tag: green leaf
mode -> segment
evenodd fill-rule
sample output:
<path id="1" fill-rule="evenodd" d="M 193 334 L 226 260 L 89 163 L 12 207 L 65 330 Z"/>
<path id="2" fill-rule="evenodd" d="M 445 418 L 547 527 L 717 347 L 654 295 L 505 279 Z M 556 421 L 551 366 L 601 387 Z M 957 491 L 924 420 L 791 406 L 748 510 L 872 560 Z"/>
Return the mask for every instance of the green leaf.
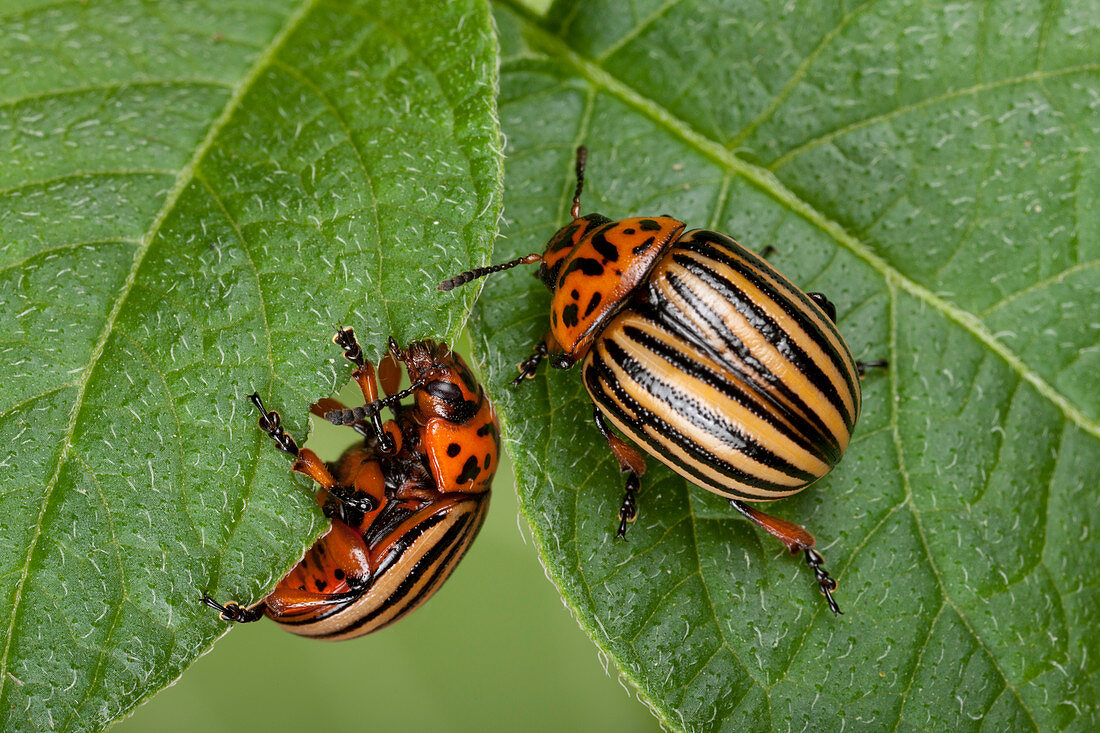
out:
<path id="1" fill-rule="evenodd" d="M 287 477 L 287 461 L 258 429 L 247 396 L 255 389 L 283 413 L 291 433 L 304 438 L 309 403 L 346 379 L 348 369 L 329 339 L 336 323 L 354 324 L 369 355 L 376 358 L 388 337 L 456 336 L 474 293 L 443 305 L 433 290 L 457 252 L 474 263 L 488 258 L 500 211 L 501 163 L 495 104 L 497 49 L 488 8 L 481 2 L 239 2 L 163 5 L 121 0 L 107 3 L 10 2 L 0 13 L 0 128 L 11 149 L 0 171 L 0 453 L 5 478 L 0 507 L 0 728 L 7 730 L 97 730 L 170 682 L 227 627 L 198 600 L 202 593 L 245 602 L 260 598 L 325 527 L 307 481 Z"/>
<path id="2" fill-rule="evenodd" d="M 491 355 L 490 373 L 519 481 L 522 511 L 534 528 L 539 553 L 581 624 L 671 728 L 695 730 L 1094 730 L 1098 724 L 1096 674 L 1100 660 L 1096 478 L 1100 473 L 1100 277 L 1100 226 L 1100 5 L 1009 1 L 988 4 L 868 2 L 862 4 L 680 1 L 623 3 L 557 3 L 546 19 L 502 8 L 502 124 L 506 138 L 506 224 L 498 261 L 536 250 L 568 219 L 574 147 L 590 147 L 583 208 L 613 217 L 664 213 L 730 234 L 752 248 L 776 247 L 772 261 L 805 289 L 823 291 L 838 305 L 840 327 L 859 359 L 889 358 L 890 370 L 864 380 L 864 414 L 845 461 L 820 484 L 769 509 L 812 530 L 839 586 L 840 618 L 829 613 L 804 566 L 710 495 L 650 460 L 629 542 L 613 542 L 623 479 L 591 421 L 591 406 L 577 374 L 548 370 L 513 392 L 504 386 L 548 326 L 548 295 L 530 275 L 496 275 L 475 309 L 475 333 Z"/>

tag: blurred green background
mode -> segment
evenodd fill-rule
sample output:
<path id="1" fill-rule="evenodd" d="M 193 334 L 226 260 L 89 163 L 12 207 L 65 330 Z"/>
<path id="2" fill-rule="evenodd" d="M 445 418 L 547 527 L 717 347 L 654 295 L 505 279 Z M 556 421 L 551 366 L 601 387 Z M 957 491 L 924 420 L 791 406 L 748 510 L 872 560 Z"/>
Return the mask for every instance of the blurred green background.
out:
<path id="1" fill-rule="evenodd" d="M 337 733 L 344 731 L 600 731 L 606 733 L 660 730 L 654 717 L 620 682 L 613 664 L 606 671 L 597 649 L 582 632 L 543 573 L 534 548 L 521 532 L 511 465 L 506 456 L 495 479 L 490 512 L 481 533 L 449 581 L 422 608 L 388 629 L 360 639 L 331 643 L 299 638 L 278 628 L 268 620 L 232 629 L 172 687 L 164 690 L 111 730 L 120 733 L 262 730 L 268 733 L 309 730 Z M 308 445 L 329 461 L 347 445 L 350 432 L 315 422 Z M 363 401 L 353 383 L 341 393 L 348 405 Z M 287 490 L 298 490 L 287 476 Z M 469 354 L 468 340 L 459 350 Z"/>

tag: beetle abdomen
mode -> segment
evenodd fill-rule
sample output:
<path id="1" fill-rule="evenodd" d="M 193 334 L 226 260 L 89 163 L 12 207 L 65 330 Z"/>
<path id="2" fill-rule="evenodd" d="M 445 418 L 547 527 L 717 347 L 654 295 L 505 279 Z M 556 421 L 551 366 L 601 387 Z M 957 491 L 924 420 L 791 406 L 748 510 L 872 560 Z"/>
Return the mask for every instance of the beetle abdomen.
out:
<path id="1" fill-rule="evenodd" d="M 829 318 L 804 294 L 771 267 L 728 237 L 712 231 L 696 230 L 684 235 L 653 270 L 645 290 L 604 329 L 584 365 L 585 384 L 595 403 L 623 433 L 684 476 L 716 493 L 740 499 L 771 500 L 794 494 L 827 473 L 844 452 L 859 413 L 860 399 L 856 367 L 847 347 Z"/>

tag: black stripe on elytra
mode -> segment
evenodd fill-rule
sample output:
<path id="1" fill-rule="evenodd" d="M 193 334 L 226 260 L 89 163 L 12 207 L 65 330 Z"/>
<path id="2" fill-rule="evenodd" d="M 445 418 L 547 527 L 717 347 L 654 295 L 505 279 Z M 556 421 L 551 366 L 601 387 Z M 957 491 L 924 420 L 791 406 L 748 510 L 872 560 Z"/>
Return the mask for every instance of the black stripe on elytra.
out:
<path id="1" fill-rule="evenodd" d="M 677 446 L 699 463 L 741 484 L 775 492 L 790 492 L 792 487 L 774 483 L 739 469 L 685 436 L 664 420 L 638 403 L 626 390 L 608 364 L 603 361 L 603 354 L 593 349 L 584 376 L 590 394 L 600 407 L 616 417 L 623 424 L 630 427 L 629 436 L 638 443 L 647 445 L 654 456 L 664 456 L 682 467 L 704 484 L 712 483 L 712 479 L 705 477 L 692 466 L 670 456 L 667 442 Z M 747 453 L 747 443 L 742 436 L 737 436 L 737 442 L 726 441 L 731 451 Z M 722 487 L 728 495 L 745 498 L 760 498 L 749 494 L 744 494 L 731 487 Z M 619 407 L 619 402 L 636 414 L 634 418 Z M 657 437 L 644 430 L 645 425 L 653 427 Z M 609 342 L 603 341 L 600 345 L 606 347 Z"/>
<path id="2" fill-rule="evenodd" d="M 447 556 L 436 569 L 431 580 L 414 596 L 405 604 L 408 608 L 400 612 L 391 622 L 399 619 L 427 593 L 433 592 L 433 587 L 440 574 L 450 570 L 455 559 L 454 554 L 462 547 L 462 542 L 456 542 L 468 527 L 470 523 L 470 516 L 468 512 L 458 520 L 417 562 L 390 596 L 377 608 L 338 630 L 317 637 L 324 638 L 342 635 L 362 627 L 388 611 L 404 599 L 420 580 L 426 570 L 433 567 L 446 552 Z"/>
<path id="3" fill-rule="evenodd" d="M 416 596 L 406 601 L 403 607 L 389 620 L 375 629 L 375 631 L 385 628 L 396 622 L 415 609 L 436 591 L 454 569 L 482 528 L 487 512 L 487 494 L 474 508 L 463 517 L 462 522 L 465 528 L 457 539 L 449 542 L 451 548 L 441 562 L 433 562 L 437 568 Z M 393 604 L 385 604 L 385 608 L 391 608 Z M 444 541 L 449 541 L 445 536 Z"/>
<path id="4" fill-rule="evenodd" d="M 653 425 L 667 442 L 686 447 L 686 452 L 696 461 L 732 481 L 766 491 L 790 491 L 791 487 L 779 487 L 735 468 L 711 453 L 702 450 L 684 439 L 682 435 L 634 403 L 621 387 L 603 375 L 598 375 L 594 360 L 586 372 L 586 381 L 590 386 L 592 396 L 603 409 L 633 430 L 624 431 L 631 440 L 655 455 L 668 457 L 670 445 L 640 429 L 645 425 Z M 706 477 L 692 465 L 683 462 L 676 458 L 669 457 L 670 461 L 682 467 L 690 479 L 703 486 L 714 485 L 714 477 Z M 723 494 L 733 498 L 758 499 L 759 495 L 744 492 L 719 480 L 716 488 Z M 638 411 L 639 415 L 644 419 L 640 422 L 625 414 L 609 396 L 613 394 L 625 404 Z"/>
<path id="5" fill-rule="evenodd" d="M 731 382 L 693 357 L 686 345 L 677 348 L 635 327 L 626 327 L 621 331 L 624 337 L 670 364 L 679 373 L 685 373 L 705 383 L 732 401 L 737 403 L 813 456 L 830 465 L 834 465 L 842 457 L 839 448 L 828 433 L 823 434 L 814 425 L 776 401 L 765 392 L 759 391 L 756 386 L 741 379 Z M 721 440 L 726 440 L 725 435 L 711 428 L 712 423 L 716 425 L 720 421 L 729 424 L 719 416 L 711 417 L 694 417 L 692 413 L 678 410 L 687 419 Z M 745 450 L 760 462 L 794 476 L 797 470 L 785 461 L 780 465 L 772 465 Z M 670 385 L 685 396 L 679 402 L 683 405 L 687 394 L 674 385 Z M 710 413 L 709 407 L 704 406 L 703 411 Z"/>
<path id="6" fill-rule="evenodd" d="M 770 468 L 808 483 L 816 479 L 816 475 L 795 466 L 781 455 L 764 447 L 742 431 L 723 413 L 674 382 L 667 382 L 645 368 L 616 341 L 605 338 L 603 345 L 611 359 L 643 390 L 649 393 L 688 423 L 754 460 Z M 639 349 L 646 350 L 672 365 L 677 373 L 684 372 L 712 387 L 771 426 L 778 432 L 823 461 L 828 461 L 820 450 L 808 440 L 778 420 L 767 407 L 752 399 L 752 395 L 738 385 L 727 382 L 704 365 L 686 356 L 682 350 L 671 349 L 668 345 L 637 329 L 630 328 L 623 331 L 623 335 L 634 342 Z"/>
<path id="7" fill-rule="evenodd" d="M 854 369 L 849 369 L 851 358 L 843 346 L 839 350 L 833 347 L 816 319 L 808 314 L 821 309 L 811 299 L 768 264 L 729 238 L 717 232 L 701 230 L 695 232 L 687 242 L 678 242 L 679 246 L 726 265 L 744 277 L 775 303 L 793 320 L 822 348 L 844 380 L 849 391 L 854 395 L 859 394 Z M 837 405 L 842 415 L 847 415 L 849 427 L 853 426 L 858 415 L 849 415 L 841 402 Z M 781 291 L 761 276 L 753 268 L 763 271 L 783 286 Z M 844 340 L 835 329 L 830 329 L 835 332 L 840 343 L 844 345 Z M 832 325 L 826 316 L 825 323 Z"/>
<path id="8" fill-rule="evenodd" d="M 751 372 L 787 399 L 785 403 L 750 377 L 739 365 L 717 352 L 701 337 L 692 321 L 680 312 L 679 304 L 668 300 L 655 289 L 649 307 L 643 315 L 675 336 L 694 344 L 700 344 L 703 352 L 733 372 L 758 399 L 768 404 L 791 423 L 820 453 L 819 457 L 833 466 L 842 455 L 839 441 L 822 419 L 786 382 L 773 372 L 732 332 L 719 314 L 674 273 L 669 272 L 664 276 L 669 285 L 698 317 L 708 324 L 725 345 Z M 746 296 L 729 283 L 730 288 L 738 292 L 742 302 L 749 302 Z M 739 303 L 733 305 L 740 310 Z"/>
<path id="9" fill-rule="evenodd" d="M 374 573 L 375 578 L 380 577 L 407 552 L 410 547 L 426 532 L 441 522 L 447 517 L 447 513 L 436 513 L 428 516 L 402 534 L 394 543 L 390 551 L 383 557 Z"/>
<path id="10" fill-rule="evenodd" d="M 675 263 L 704 283 L 733 305 L 748 320 L 749 324 L 816 387 L 843 417 L 849 429 L 854 426 L 855 416 L 849 412 L 832 382 L 821 368 L 808 356 L 766 310 L 744 295 L 735 285 L 702 262 L 681 250 L 673 255 Z M 751 272 L 743 272 L 736 262 L 703 243 L 691 242 L 687 248 L 711 260 L 720 261 L 738 271 L 762 291 L 764 295 L 772 300 L 772 304 L 784 312 L 820 346 L 835 369 L 839 370 L 844 378 L 847 370 L 842 359 L 818 330 L 797 307 L 791 307 L 785 298 Z"/>

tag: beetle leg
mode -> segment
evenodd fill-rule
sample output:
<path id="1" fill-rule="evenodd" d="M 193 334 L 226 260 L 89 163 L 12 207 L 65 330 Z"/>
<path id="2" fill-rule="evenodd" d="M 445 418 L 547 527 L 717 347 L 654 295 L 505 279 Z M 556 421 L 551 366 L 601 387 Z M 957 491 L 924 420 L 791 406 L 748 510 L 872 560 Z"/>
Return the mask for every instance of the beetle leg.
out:
<path id="1" fill-rule="evenodd" d="M 208 595 L 204 593 L 201 599 L 204 604 L 218 611 L 223 620 L 240 623 L 249 623 L 257 621 L 265 615 L 266 604 L 261 602 L 249 608 L 245 608 L 234 602 L 229 602 L 224 605 L 219 604 Z"/>
<path id="2" fill-rule="evenodd" d="M 510 383 L 513 388 L 518 387 L 523 381 L 534 377 L 541 362 L 546 359 L 551 352 L 561 351 L 551 331 L 547 331 L 531 356 L 518 365 L 519 375 Z"/>
<path id="3" fill-rule="evenodd" d="M 295 440 L 284 431 L 281 421 L 281 417 L 277 411 L 267 411 L 258 393 L 254 392 L 249 398 L 260 412 L 260 417 L 258 421 L 259 427 L 267 433 L 275 442 L 278 449 L 296 458 L 299 454 L 299 449 Z"/>
<path id="4" fill-rule="evenodd" d="M 730 499 L 729 503 L 751 522 L 784 543 L 792 555 L 803 552 L 808 565 L 814 573 L 820 589 L 825 596 L 830 609 L 836 614 L 842 614 L 832 595 L 838 584 L 823 567 L 824 559 L 814 548 L 816 540 L 804 527 L 763 513 L 736 499 Z"/>
<path id="5" fill-rule="evenodd" d="M 510 383 L 513 388 L 518 387 L 524 380 L 533 378 L 539 365 L 548 356 L 548 349 L 545 341 L 540 341 L 533 354 L 518 365 L 519 375 Z"/>
<path id="6" fill-rule="evenodd" d="M 363 353 L 351 326 L 338 329 L 332 341 L 344 351 L 344 357 L 357 367 L 351 375 L 360 388 L 365 403 L 369 405 L 378 401 L 379 397 L 377 374 L 374 364 L 364 360 Z M 383 451 L 390 454 L 393 448 L 384 431 L 380 417 L 377 412 L 372 414 L 364 412 L 358 419 L 332 424 L 343 425 L 350 425 L 362 434 L 367 435 L 363 426 L 356 424 L 361 420 L 368 419 Z M 347 409 L 335 410 L 330 409 L 320 416 L 324 417 L 333 412 L 347 412 Z"/>
<path id="7" fill-rule="evenodd" d="M 625 486 L 625 491 L 619 512 L 619 527 L 616 534 L 616 539 L 626 539 L 626 532 L 628 524 L 635 522 L 637 515 L 637 507 L 636 496 L 640 486 L 639 477 L 634 473 L 630 473 L 627 478 Z"/>
<path id="8" fill-rule="evenodd" d="M 598 406 L 594 406 L 594 420 L 598 428 L 618 462 L 621 472 L 629 474 L 626 480 L 624 497 L 621 504 L 619 513 L 620 523 L 616 538 L 625 539 L 627 525 L 637 518 L 637 505 L 636 496 L 640 489 L 640 477 L 645 474 L 646 466 L 642 454 L 635 448 L 611 432 Z"/>
<path id="9" fill-rule="evenodd" d="M 299 449 L 295 441 L 283 431 L 280 417 L 277 411 L 267 411 L 258 394 L 254 393 L 250 398 L 262 414 L 258 423 L 276 443 L 279 448 L 295 457 L 291 470 L 305 475 L 313 480 L 335 499 L 353 509 L 366 513 L 378 508 L 372 496 L 338 485 L 325 463 L 310 448 Z"/>
<path id="10" fill-rule="evenodd" d="M 877 368 L 888 369 L 888 360 L 877 360 L 875 361 L 857 361 L 856 364 L 858 374 L 861 378 L 865 376 L 867 368 Z"/>
<path id="11" fill-rule="evenodd" d="M 324 463 L 312 450 L 299 448 L 295 440 L 284 431 L 279 413 L 273 410 L 267 411 L 258 393 L 253 393 L 249 398 L 261 413 L 258 424 L 275 442 L 277 447 L 295 458 L 292 466 L 292 470 L 306 475 L 327 490 L 333 488 L 336 483 Z"/>
<path id="12" fill-rule="evenodd" d="M 363 514 L 367 514 L 378 508 L 378 501 L 368 493 L 351 487 L 338 485 L 327 490 L 328 496 L 332 497 L 342 508 L 350 509 Z"/>
<path id="13" fill-rule="evenodd" d="M 345 358 L 358 367 L 363 367 L 365 363 L 363 356 L 362 350 L 355 335 L 352 327 L 348 326 L 343 328 L 338 327 L 336 333 L 333 337 L 332 341 L 343 350 Z"/>

